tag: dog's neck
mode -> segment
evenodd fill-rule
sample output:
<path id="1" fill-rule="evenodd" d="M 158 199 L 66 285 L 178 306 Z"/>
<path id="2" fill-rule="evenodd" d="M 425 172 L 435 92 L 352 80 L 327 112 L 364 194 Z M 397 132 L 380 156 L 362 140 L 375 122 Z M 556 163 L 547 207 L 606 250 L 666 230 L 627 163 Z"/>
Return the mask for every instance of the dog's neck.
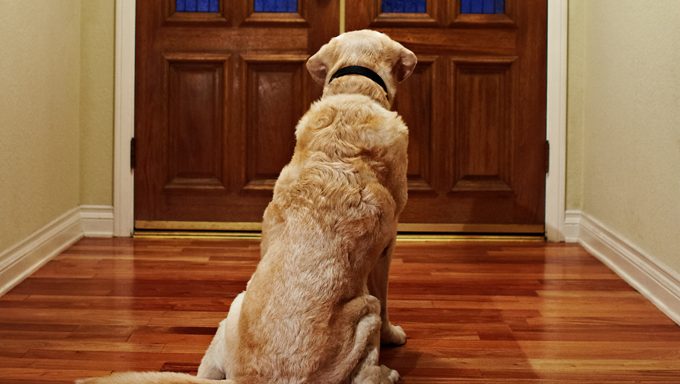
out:
<path id="1" fill-rule="evenodd" d="M 374 71 L 369 68 L 363 66 L 355 65 L 350 66 L 346 66 L 339 69 L 330 77 L 329 83 L 335 79 L 341 77 L 351 75 L 359 75 L 368 78 L 377 84 L 388 94 L 387 86 L 381 76 Z"/>
<path id="2" fill-rule="evenodd" d="M 386 91 L 379 84 L 367 77 L 360 75 L 346 75 L 344 76 L 335 78 L 327 84 L 324 89 L 323 96 L 328 96 L 340 94 L 361 94 L 369 97 L 377 102 L 387 109 L 391 109 L 391 101 Z"/>

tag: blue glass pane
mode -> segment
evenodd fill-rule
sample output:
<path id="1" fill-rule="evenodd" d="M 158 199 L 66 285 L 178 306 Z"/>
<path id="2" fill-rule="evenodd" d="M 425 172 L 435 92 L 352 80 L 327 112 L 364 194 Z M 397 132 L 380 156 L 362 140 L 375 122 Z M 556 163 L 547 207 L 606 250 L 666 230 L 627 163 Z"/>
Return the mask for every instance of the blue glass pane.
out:
<path id="1" fill-rule="evenodd" d="M 254 0 L 254 12 L 265 12 L 288 13 L 296 13 L 298 6 L 298 0 Z"/>
<path id="2" fill-rule="evenodd" d="M 176 0 L 175 6 L 176 12 L 210 12 L 214 13 L 219 12 L 219 0 Z"/>
<path id="3" fill-rule="evenodd" d="M 386 13 L 426 13 L 426 0 L 382 0 L 381 12 Z"/>
<path id="4" fill-rule="evenodd" d="M 460 12 L 463 14 L 500 14 L 505 12 L 505 0 L 460 0 Z"/>

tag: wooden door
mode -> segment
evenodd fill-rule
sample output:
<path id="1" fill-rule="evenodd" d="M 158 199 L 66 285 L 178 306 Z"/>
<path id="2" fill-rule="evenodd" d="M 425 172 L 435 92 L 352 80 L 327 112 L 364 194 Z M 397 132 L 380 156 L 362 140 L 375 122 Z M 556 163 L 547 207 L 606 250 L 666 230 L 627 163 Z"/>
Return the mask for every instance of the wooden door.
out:
<path id="1" fill-rule="evenodd" d="M 414 74 L 399 88 L 395 107 L 405 119 L 410 131 L 409 160 L 409 202 L 400 220 L 402 229 L 466 232 L 526 232 L 543 233 L 545 196 L 546 148 L 546 62 L 547 0 L 347 0 L 347 30 L 370 28 L 385 32 L 417 54 L 419 61 Z"/>
<path id="2" fill-rule="evenodd" d="M 264 209 L 271 198 L 272 188 L 280 170 L 290 160 L 294 144 L 294 126 L 311 102 L 320 96 L 321 88 L 315 84 L 305 69 L 306 59 L 339 31 L 337 0 L 139 0 L 136 5 L 136 33 L 135 228 L 178 229 L 188 228 L 207 229 L 233 228 L 239 222 L 259 223 Z"/>
<path id="3" fill-rule="evenodd" d="M 338 32 L 338 0 L 146 0 L 137 2 L 135 228 L 174 229 L 257 229 L 277 175 L 293 153 L 295 123 L 321 91 L 304 69 L 305 59 Z M 401 220 L 400 230 L 415 231 L 543 233 L 546 155 L 545 128 L 546 54 L 546 0 L 346 0 L 346 26 L 348 30 L 367 28 L 382 30 L 418 54 L 419 63 L 413 76 L 400 86 L 395 107 L 403 115 L 410 129 L 409 162 L 409 201 Z"/>

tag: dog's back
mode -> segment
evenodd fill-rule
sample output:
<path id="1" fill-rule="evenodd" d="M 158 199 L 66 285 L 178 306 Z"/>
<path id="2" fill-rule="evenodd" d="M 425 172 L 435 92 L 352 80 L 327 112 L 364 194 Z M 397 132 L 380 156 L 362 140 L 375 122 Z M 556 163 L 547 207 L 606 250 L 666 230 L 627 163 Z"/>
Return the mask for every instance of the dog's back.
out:
<path id="1" fill-rule="evenodd" d="M 282 172 L 276 185 L 274 197 L 265 213 L 268 246 L 248 287 L 239 324 L 238 377 L 265 378 L 279 382 L 308 382 L 316 377 L 344 379 L 349 375 L 357 361 L 347 361 L 353 346 L 353 329 L 341 329 L 347 317 L 358 317 L 358 313 L 343 313 L 342 304 L 364 293 L 366 278 L 394 228 L 397 200 L 401 191 L 391 190 L 391 186 L 403 183 L 404 173 L 398 168 L 405 167 L 407 139 L 407 129 L 396 113 L 388 111 L 367 97 L 355 94 L 326 97 L 315 103 L 298 124 L 295 156 Z"/>

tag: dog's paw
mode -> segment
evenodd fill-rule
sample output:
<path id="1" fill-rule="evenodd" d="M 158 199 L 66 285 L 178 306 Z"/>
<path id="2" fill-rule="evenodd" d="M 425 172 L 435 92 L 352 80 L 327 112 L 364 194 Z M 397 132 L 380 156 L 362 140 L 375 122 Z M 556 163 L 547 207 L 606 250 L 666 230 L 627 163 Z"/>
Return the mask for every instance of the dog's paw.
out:
<path id="1" fill-rule="evenodd" d="M 405 332 L 401 326 L 390 324 L 389 323 L 387 327 L 383 327 L 381 331 L 381 344 L 386 345 L 401 345 L 405 344 L 406 340 L 406 336 Z"/>
<path id="2" fill-rule="evenodd" d="M 396 370 L 392 369 L 389 368 L 384 365 L 381 365 L 381 375 L 383 379 L 380 383 L 386 383 L 391 384 L 396 383 L 400 380 L 400 376 L 398 372 Z"/>

